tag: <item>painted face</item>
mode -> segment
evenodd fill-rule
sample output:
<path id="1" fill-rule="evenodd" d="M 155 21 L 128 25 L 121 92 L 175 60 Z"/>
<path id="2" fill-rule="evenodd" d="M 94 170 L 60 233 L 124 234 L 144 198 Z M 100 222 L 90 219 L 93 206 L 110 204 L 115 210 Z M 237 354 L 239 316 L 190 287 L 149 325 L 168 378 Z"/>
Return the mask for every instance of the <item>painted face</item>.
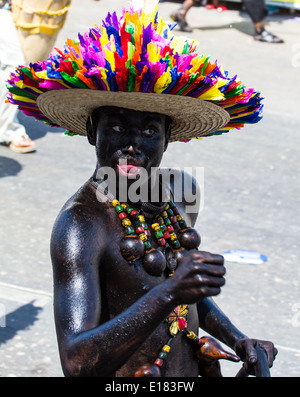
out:
<path id="1" fill-rule="evenodd" d="M 141 168 L 147 171 L 148 175 L 152 167 L 158 167 L 160 163 L 168 142 L 168 135 L 167 133 L 169 124 L 167 116 L 156 113 L 142 112 L 115 107 L 103 107 L 94 112 L 93 117 L 94 129 L 96 130 L 95 143 L 99 167 L 112 167 L 118 175 L 133 177 L 139 174 Z"/>

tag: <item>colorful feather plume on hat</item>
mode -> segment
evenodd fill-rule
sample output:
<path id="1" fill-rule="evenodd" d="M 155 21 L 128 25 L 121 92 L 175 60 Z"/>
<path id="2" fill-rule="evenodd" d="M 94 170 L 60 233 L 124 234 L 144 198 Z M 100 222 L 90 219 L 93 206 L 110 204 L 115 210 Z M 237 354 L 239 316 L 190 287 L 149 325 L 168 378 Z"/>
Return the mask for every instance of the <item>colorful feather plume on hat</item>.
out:
<path id="1" fill-rule="evenodd" d="M 52 53 L 47 60 L 25 66 L 19 66 L 15 72 L 11 74 L 7 87 L 9 91 L 8 102 L 17 105 L 23 113 L 52 125 L 56 125 L 42 113 L 36 103 L 38 96 L 50 90 L 82 89 L 152 93 L 187 96 L 210 102 L 225 109 L 230 114 L 230 121 L 224 128 L 212 134 L 221 134 L 235 128 L 240 128 L 249 123 L 256 123 L 261 119 L 262 107 L 260 94 L 252 89 L 245 88 L 235 75 L 232 79 L 217 62 L 211 62 L 207 54 L 200 55 L 196 51 L 198 41 L 176 36 L 171 32 L 175 25 L 170 25 L 157 16 L 157 9 L 148 14 L 140 10 L 136 12 L 132 7 L 129 11 L 124 9 L 120 18 L 114 13 L 109 13 L 100 26 L 96 26 L 86 33 L 78 36 L 79 40 L 68 39 L 63 51 L 56 49 L 57 53 Z"/>

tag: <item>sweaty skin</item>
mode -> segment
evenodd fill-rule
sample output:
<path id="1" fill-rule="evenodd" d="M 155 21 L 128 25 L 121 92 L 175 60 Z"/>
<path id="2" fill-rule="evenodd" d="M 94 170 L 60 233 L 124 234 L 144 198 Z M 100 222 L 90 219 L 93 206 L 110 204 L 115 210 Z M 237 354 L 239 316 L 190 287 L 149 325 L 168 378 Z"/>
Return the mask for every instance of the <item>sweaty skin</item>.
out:
<path id="1" fill-rule="evenodd" d="M 225 282 L 223 257 L 202 251 L 188 251 L 171 278 L 164 273 L 159 276 L 152 276 L 145 271 L 140 260 L 132 266 L 122 257 L 119 246 L 124 233 L 120 220 L 110 202 L 106 201 L 88 180 L 66 203 L 58 216 L 53 229 L 51 247 L 54 277 L 54 305 L 57 336 L 62 366 L 65 376 L 134 376 L 135 371 L 144 364 L 154 362 L 162 348 L 168 341 L 170 337 L 165 319 L 175 307 L 181 304 L 189 304 L 188 329 L 197 333 L 199 326 L 232 348 L 239 350 L 239 354 L 250 361 L 256 358 L 254 347 L 256 340 L 249 339 L 237 329 L 214 303 L 210 297 L 218 295 Z M 94 178 L 101 167 L 112 167 L 116 172 L 118 182 L 120 175 L 119 164 L 124 160 L 133 167 L 142 167 L 150 173 L 151 167 L 158 167 L 168 144 L 170 124 L 166 116 L 111 107 L 96 111 L 87 123 L 88 140 L 96 149 L 97 163 Z M 198 362 L 190 342 L 181 334 L 175 338 L 167 359 L 161 369 L 162 376 L 183 377 L 196 377 L 199 373 Z M 185 200 L 175 203 L 189 226 L 194 226 L 197 215 L 187 213 Z M 272 343 L 260 341 L 267 351 L 271 366 L 276 353 Z M 178 172 L 176 178 L 191 178 Z M 141 203 L 131 203 L 136 209 Z"/>

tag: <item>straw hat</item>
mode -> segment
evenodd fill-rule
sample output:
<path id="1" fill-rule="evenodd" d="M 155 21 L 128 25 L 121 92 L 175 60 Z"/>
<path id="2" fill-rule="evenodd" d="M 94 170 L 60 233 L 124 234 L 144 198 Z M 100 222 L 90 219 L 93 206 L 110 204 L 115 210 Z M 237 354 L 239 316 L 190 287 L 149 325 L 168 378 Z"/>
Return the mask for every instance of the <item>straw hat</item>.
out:
<path id="1" fill-rule="evenodd" d="M 172 121 L 171 142 L 183 141 L 226 132 L 234 128 L 241 128 L 246 123 L 254 123 L 260 120 L 262 108 L 260 94 L 251 89 L 246 89 L 236 77 L 232 78 L 215 62 L 211 62 L 206 54 L 202 55 L 196 52 L 197 42 L 183 37 L 177 37 L 172 32 L 173 27 L 157 17 L 156 9 L 151 13 L 125 9 L 119 19 L 116 14 L 108 14 L 99 27 L 95 27 L 83 35 L 79 35 L 79 42 L 68 39 L 63 51 L 57 50 L 57 54 L 50 54 L 48 60 L 32 64 L 28 67 L 20 67 L 13 73 L 8 81 L 8 101 L 17 105 L 27 115 L 32 116 L 51 125 L 65 128 L 70 135 L 86 135 L 86 121 L 95 109 L 102 106 L 116 106 L 141 111 L 154 112 L 169 115 Z"/>
<path id="2" fill-rule="evenodd" d="M 159 113 L 170 116 L 172 121 L 172 128 L 170 142 L 184 140 L 198 136 L 206 135 L 215 131 L 227 124 L 230 119 L 229 114 L 221 108 L 208 102 L 196 100 L 193 98 L 171 95 L 129 92 L 92 91 L 87 89 L 78 89 L 75 96 L 73 90 L 55 91 L 51 91 L 40 96 L 37 101 L 38 106 L 43 113 L 51 120 L 55 121 L 55 123 L 68 130 L 74 131 L 81 135 L 86 135 L 86 122 L 88 117 L 96 108 L 104 106 L 116 106 L 139 111 Z"/>

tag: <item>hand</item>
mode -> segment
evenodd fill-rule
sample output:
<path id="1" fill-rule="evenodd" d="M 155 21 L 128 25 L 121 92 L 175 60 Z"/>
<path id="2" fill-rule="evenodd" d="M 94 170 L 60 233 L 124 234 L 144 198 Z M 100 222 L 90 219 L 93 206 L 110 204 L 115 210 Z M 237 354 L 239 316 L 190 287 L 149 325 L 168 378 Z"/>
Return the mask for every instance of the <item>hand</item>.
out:
<path id="1" fill-rule="evenodd" d="M 175 273 L 168 281 L 172 285 L 172 289 L 177 300 L 178 304 L 190 304 L 195 303 L 208 297 L 219 295 L 221 288 L 225 283 L 224 275 L 225 275 L 224 259 L 221 255 L 217 255 L 201 251 L 187 251 L 181 260 Z"/>
<path id="2" fill-rule="evenodd" d="M 267 354 L 268 365 L 270 369 L 271 368 L 278 352 L 273 343 L 268 341 L 265 341 L 254 339 L 245 338 L 240 340 L 235 344 L 234 349 L 237 355 L 246 363 L 247 370 L 252 376 L 254 373 L 253 367 L 256 363 L 258 358 L 255 348 L 257 344 L 263 348 Z"/>

